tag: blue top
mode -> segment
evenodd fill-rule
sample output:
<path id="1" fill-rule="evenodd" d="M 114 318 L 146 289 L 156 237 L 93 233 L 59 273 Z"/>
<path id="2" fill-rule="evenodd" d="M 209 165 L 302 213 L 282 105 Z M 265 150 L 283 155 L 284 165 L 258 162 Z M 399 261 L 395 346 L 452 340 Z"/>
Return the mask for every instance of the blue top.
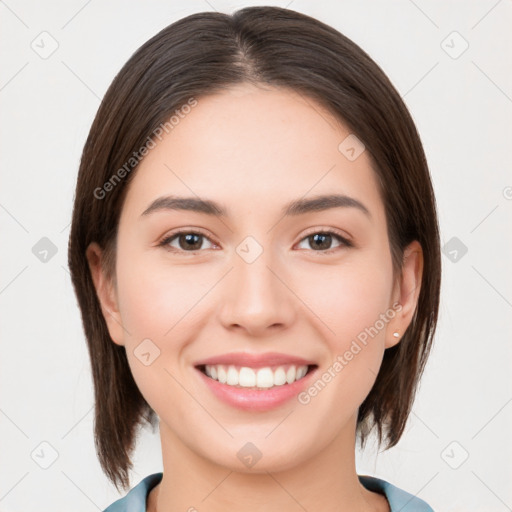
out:
<path id="1" fill-rule="evenodd" d="M 384 480 L 375 477 L 358 475 L 361 484 L 368 490 L 377 492 L 384 495 L 388 500 L 391 512 L 434 512 L 432 508 L 424 501 L 419 498 L 412 495 Z M 152 474 L 143 479 L 140 483 L 130 490 L 126 496 L 114 502 L 106 509 L 102 512 L 146 512 L 146 503 L 147 497 L 152 488 L 156 486 L 162 479 L 163 472 Z"/>

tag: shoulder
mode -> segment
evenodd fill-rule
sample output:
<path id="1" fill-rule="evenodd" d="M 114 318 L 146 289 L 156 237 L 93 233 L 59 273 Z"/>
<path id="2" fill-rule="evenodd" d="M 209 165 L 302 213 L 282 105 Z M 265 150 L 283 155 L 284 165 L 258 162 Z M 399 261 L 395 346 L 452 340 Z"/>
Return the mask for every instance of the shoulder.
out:
<path id="1" fill-rule="evenodd" d="M 390 506 L 391 512 L 434 512 L 432 508 L 423 500 L 403 490 L 384 480 L 375 477 L 364 475 L 358 475 L 361 484 L 368 490 L 378 492 L 386 496 Z"/>
<path id="2" fill-rule="evenodd" d="M 156 486 L 161 481 L 163 474 L 162 472 L 152 474 L 146 477 L 130 490 L 125 497 L 119 499 L 106 508 L 103 512 L 146 512 L 146 503 L 147 497 L 152 488 Z"/>

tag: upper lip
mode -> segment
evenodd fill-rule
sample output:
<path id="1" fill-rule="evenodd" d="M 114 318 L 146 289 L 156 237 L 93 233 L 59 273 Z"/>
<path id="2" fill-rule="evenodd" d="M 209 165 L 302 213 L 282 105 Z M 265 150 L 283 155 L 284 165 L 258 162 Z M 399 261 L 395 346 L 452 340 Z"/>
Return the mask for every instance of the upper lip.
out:
<path id="1" fill-rule="evenodd" d="M 262 354 L 240 353 L 231 353 L 218 355 L 196 362 L 194 366 L 213 365 L 227 365 L 242 366 L 256 368 L 271 366 L 286 365 L 296 365 L 300 366 L 307 365 L 316 365 L 312 361 L 296 356 L 273 352 L 268 352 Z"/>

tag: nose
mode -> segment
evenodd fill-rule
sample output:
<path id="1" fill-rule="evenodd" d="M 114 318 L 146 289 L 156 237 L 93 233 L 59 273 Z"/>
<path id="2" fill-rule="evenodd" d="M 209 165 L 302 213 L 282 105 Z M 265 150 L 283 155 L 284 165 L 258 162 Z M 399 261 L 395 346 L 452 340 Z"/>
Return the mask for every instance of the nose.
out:
<path id="1" fill-rule="evenodd" d="M 240 329 L 253 336 L 261 336 L 270 331 L 274 333 L 276 329 L 283 329 L 292 324 L 296 314 L 296 299 L 292 291 L 293 287 L 288 281 L 289 273 L 283 270 L 275 258 L 266 257 L 269 251 L 264 251 L 256 260 L 249 263 L 237 254 L 233 255 L 233 269 L 226 277 L 221 291 L 222 301 L 220 312 L 220 320 L 226 329 Z"/>

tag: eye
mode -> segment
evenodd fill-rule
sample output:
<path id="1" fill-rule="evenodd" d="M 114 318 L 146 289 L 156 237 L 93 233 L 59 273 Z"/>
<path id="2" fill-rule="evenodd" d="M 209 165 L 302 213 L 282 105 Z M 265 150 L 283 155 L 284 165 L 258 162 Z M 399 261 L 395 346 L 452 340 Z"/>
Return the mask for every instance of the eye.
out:
<path id="1" fill-rule="evenodd" d="M 204 240 L 209 242 L 211 246 L 206 248 L 212 248 L 216 246 L 205 234 L 194 231 L 182 230 L 165 237 L 158 245 L 174 252 L 187 252 L 192 253 L 200 251 L 204 248 Z M 353 247 L 353 245 L 348 239 L 333 231 L 314 231 L 301 240 L 299 245 L 305 242 L 310 244 L 310 247 L 316 252 L 329 253 L 334 251 L 340 247 Z M 332 247 L 333 241 L 339 245 Z"/>
<path id="2" fill-rule="evenodd" d="M 207 236 L 199 232 L 183 230 L 174 233 L 164 238 L 158 245 L 164 247 L 169 250 L 177 252 L 193 252 L 200 251 L 203 247 L 203 242 L 206 240 L 214 245 Z M 206 248 L 212 248 L 211 246 Z"/>
<path id="3" fill-rule="evenodd" d="M 319 252 L 329 253 L 342 246 L 351 247 L 354 245 L 344 237 L 332 231 L 316 231 L 303 238 L 300 243 L 306 242 L 310 244 L 314 251 Z M 338 245 L 333 248 L 332 246 L 333 240 L 338 241 Z"/>

